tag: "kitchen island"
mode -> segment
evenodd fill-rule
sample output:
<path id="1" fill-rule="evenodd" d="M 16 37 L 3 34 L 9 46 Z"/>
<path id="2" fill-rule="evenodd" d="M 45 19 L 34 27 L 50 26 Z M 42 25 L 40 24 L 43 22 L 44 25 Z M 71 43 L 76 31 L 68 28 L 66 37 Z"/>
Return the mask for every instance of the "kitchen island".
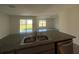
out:
<path id="1" fill-rule="evenodd" d="M 11 34 L 1 39 L 0 40 L 0 53 L 3 54 L 47 54 L 45 53 L 49 54 L 47 53 L 51 54 L 49 53 L 53 54 L 60 53 L 65 50 L 60 51 L 62 50 L 58 48 L 60 47 L 58 46 L 62 45 L 60 43 L 68 41 L 72 41 L 70 42 L 74 41 L 72 39 L 76 37 L 73 36 L 68 34 L 53 30 L 54 31 L 49 31 L 41 33 L 37 33 L 40 35 L 46 35 L 48 38 L 48 40 L 38 41 L 36 41 L 30 44 L 21 45 L 21 42 L 25 36 L 29 37 L 28 36 L 27 34 Z M 73 52 L 73 48 L 71 48 L 72 50 L 72 54 Z M 73 47 L 73 44 L 72 45 Z"/>

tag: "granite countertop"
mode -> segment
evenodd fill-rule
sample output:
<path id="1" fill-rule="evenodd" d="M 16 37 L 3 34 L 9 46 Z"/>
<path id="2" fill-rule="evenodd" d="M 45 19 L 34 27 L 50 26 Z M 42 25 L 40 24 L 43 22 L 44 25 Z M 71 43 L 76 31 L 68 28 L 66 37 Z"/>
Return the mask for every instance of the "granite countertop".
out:
<path id="1" fill-rule="evenodd" d="M 46 35 L 48 38 L 48 40 L 38 41 L 36 41 L 31 44 L 22 45 L 20 44 L 23 38 L 26 36 L 28 37 L 28 34 L 12 34 L 5 37 L 1 39 L 0 40 L 0 53 L 10 51 L 19 49 L 24 48 L 26 48 L 39 45 L 50 43 L 56 42 L 69 39 L 76 38 L 74 36 L 64 33 L 57 31 L 48 31 L 46 32 L 38 33 L 38 35 Z"/>

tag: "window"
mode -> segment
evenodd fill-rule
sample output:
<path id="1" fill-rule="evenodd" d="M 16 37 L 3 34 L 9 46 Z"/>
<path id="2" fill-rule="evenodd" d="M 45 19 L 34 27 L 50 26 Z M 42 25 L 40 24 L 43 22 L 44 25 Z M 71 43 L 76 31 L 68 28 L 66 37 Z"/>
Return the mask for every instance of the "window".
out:
<path id="1" fill-rule="evenodd" d="M 39 20 L 39 27 L 46 27 L 46 20 Z"/>
<path id="2" fill-rule="evenodd" d="M 20 19 L 20 32 L 22 33 L 29 32 L 27 33 L 32 32 L 32 22 L 33 24 L 32 19 Z"/>
<path id="3" fill-rule="evenodd" d="M 38 31 L 41 32 L 46 32 L 48 30 L 44 27 L 46 27 L 46 20 L 39 20 L 39 27 Z"/>

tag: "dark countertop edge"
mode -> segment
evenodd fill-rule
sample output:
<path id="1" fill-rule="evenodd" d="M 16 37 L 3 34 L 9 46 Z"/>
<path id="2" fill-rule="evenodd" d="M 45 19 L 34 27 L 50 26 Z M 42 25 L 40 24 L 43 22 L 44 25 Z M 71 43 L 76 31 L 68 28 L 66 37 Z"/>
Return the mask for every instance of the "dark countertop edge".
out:
<path id="1" fill-rule="evenodd" d="M 1 55 L 1 53 L 4 54 L 9 52 L 13 52 L 14 50 L 15 54 L 17 50 L 27 49 L 35 47 L 40 46 L 46 45 L 58 42 L 61 42 L 73 39 L 71 37 L 70 39 L 66 39 L 61 41 L 58 41 L 54 42 L 56 41 L 52 42 L 54 41 L 47 42 L 41 43 L 43 44 L 32 45 L 27 47 L 23 47 L 12 49 L 8 51 L 0 52 Z M 25 44 L 25 46 L 26 46 L 26 45 Z"/>

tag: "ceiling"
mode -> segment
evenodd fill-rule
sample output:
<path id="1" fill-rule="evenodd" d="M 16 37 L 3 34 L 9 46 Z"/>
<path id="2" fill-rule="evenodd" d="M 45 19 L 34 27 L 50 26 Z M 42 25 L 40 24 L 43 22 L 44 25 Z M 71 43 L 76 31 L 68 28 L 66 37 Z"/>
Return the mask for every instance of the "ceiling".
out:
<path id="1" fill-rule="evenodd" d="M 17 5 L 13 4 L 15 5 L 0 5 L 0 11 L 5 13 L 9 15 L 37 15 L 44 14 L 46 10 L 50 8 L 52 5 L 48 4 L 48 5 L 43 4 L 45 5 L 40 4 L 34 5 L 36 4 L 27 4 L 21 5 Z"/>
<path id="2" fill-rule="evenodd" d="M 66 8 L 65 6 L 67 6 L 68 7 L 69 5 L 54 5 L 54 4 L 14 4 L 13 6 L 12 4 L 10 5 L 10 4 L 2 4 L 2 5 L 0 4 L 0 12 L 2 12 L 8 14 L 8 15 L 23 15 L 23 16 L 26 16 L 26 15 L 33 15 L 36 16 L 36 15 L 53 15 L 57 13 L 55 12 L 56 10 L 61 10 L 61 7 L 63 7 L 64 6 L 65 8 L 64 9 Z M 71 5 L 70 6 L 71 6 Z M 57 9 L 58 8 L 58 9 Z"/>

